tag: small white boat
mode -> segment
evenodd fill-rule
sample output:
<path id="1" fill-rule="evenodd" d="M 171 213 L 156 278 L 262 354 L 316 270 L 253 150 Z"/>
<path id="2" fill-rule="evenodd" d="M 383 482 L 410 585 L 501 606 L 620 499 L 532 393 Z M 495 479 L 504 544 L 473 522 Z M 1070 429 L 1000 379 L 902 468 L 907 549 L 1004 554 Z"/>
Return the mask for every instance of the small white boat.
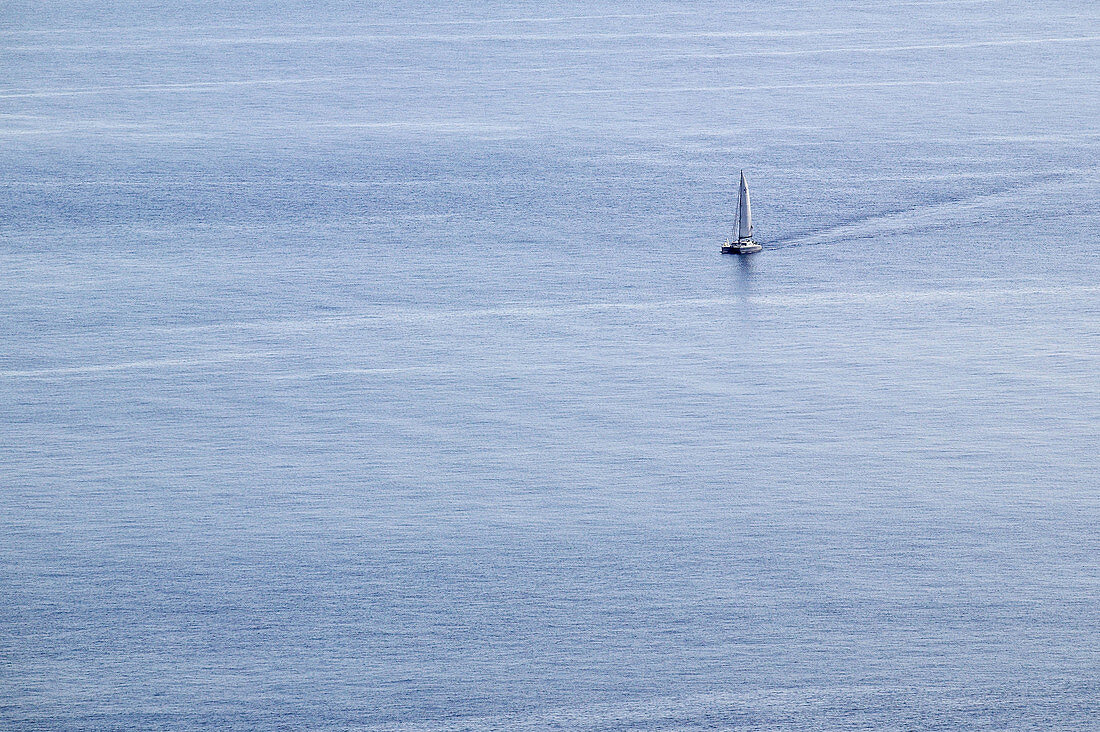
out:
<path id="1" fill-rule="evenodd" d="M 762 246 L 753 239 L 753 228 L 751 216 L 751 210 L 748 190 L 743 171 L 742 170 L 740 179 L 737 236 L 736 240 L 727 239 L 721 250 L 724 254 L 748 254 L 762 251 Z"/>

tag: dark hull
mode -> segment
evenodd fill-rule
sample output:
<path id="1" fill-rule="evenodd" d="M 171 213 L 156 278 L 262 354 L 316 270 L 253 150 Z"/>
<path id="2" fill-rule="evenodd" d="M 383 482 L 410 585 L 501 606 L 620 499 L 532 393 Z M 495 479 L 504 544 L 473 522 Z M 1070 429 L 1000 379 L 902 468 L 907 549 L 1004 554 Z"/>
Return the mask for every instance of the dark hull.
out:
<path id="1" fill-rule="evenodd" d="M 735 242 L 728 242 L 722 246 L 721 250 L 723 254 L 749 254 L 761 251 L 762 246 L 751 240 Z"/>

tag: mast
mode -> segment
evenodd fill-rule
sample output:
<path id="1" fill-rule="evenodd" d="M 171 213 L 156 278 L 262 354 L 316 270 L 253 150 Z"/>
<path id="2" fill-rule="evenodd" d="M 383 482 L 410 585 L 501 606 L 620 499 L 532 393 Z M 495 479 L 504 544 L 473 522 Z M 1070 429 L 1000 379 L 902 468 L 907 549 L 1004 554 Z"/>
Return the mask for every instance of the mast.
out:
<path id="1" fill-rule="evenodd" d="M 753 231 L 751 216 L 751 210 L 747 185 L 742 169 L 740 177 L 738 215 L 738 239 L 751 239 Z"/>

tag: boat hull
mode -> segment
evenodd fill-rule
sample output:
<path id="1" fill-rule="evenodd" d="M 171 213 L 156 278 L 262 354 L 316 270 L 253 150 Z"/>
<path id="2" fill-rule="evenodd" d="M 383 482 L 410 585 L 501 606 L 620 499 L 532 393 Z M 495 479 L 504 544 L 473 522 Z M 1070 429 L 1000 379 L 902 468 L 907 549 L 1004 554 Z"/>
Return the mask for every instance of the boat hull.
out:
<path id="1" fill-rule="evenodd" d="M 728 242 L 723 245 L 721 250 L 723 254 L 737 254 L 741 255 L 754 253 L 763 250 L 761 245 L 752 240 L 745 240 L 736 242 Z"/>

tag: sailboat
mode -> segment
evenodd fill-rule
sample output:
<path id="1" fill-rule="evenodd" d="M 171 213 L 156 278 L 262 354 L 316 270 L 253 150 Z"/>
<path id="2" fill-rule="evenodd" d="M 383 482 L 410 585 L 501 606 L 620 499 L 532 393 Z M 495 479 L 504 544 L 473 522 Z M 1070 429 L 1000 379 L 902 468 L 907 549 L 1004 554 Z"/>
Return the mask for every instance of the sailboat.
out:
<path id="1" fill-rule="evenodd" d="M 753 230 L 748 189 L 743 171 L 741 171 L 739 192 L 737 238 L 734 242 L 728 237 L 722 248 L 722 253 L 733 254 L 748 254 L 762 251 L 762 246 L 753 240 Z"/>

